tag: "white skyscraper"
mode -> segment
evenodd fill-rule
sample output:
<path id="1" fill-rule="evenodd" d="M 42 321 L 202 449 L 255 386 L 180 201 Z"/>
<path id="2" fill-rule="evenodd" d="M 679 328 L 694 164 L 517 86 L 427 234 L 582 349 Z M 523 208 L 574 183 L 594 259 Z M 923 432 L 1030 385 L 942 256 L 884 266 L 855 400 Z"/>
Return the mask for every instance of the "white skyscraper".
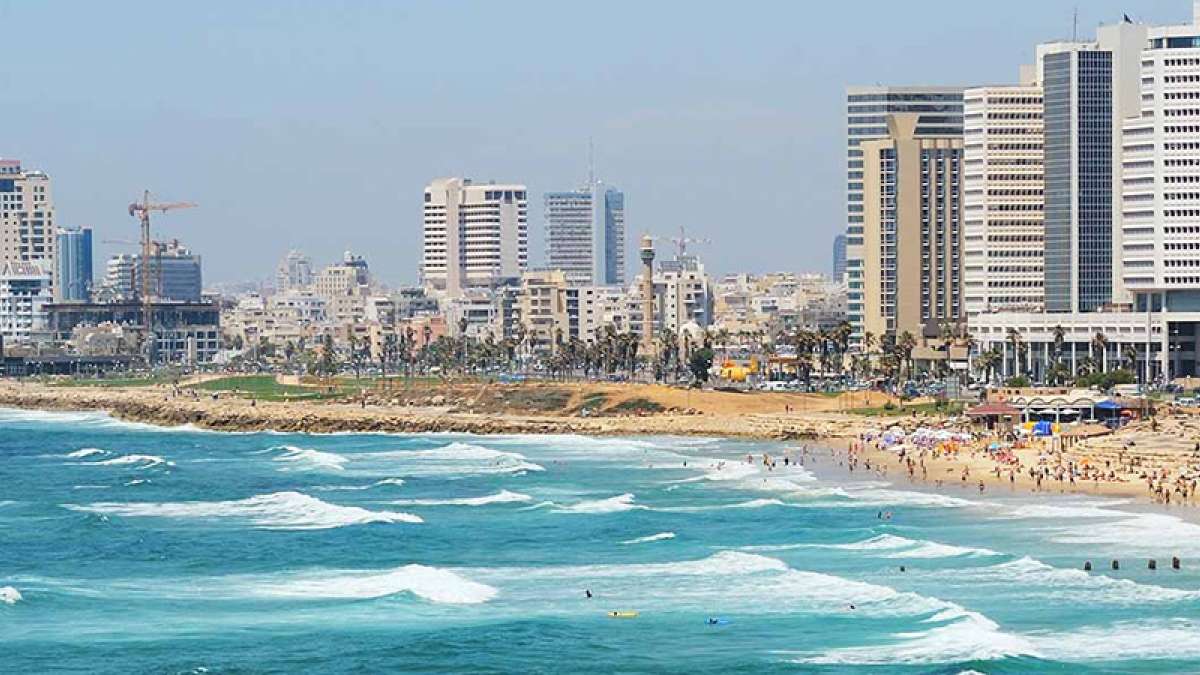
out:
<path id="1" fill-rule="evenodd" d="M 53 270 L 55 266 L 56 232 L 55 211 L 50 179 L 44 172 L 33 170 L 23 170 L 19 160 L 9 159 L 0 159 L 0 263 L 11 262 L 39 262 L 45 270 Z"/>
<path id="2" fill-rule="evenodd" d="M 474 184 L 470 179 L 445 178 L 433 180 L 424 190 L 423 253 L 421 271 L 422 284 L 457 296 L 464 288 L 492 286 L 506 279 L 517 279 L 528 266 L 527 192 L 523 184 Z"/>
<path id="3" fill-rule="evenodd" d="M 964 299 L 968 321 L 980 313 L 1002 311 L 1042 311 L 1044 306 L 1043 131 L 1041 87 L 1031 83 L 1025 86 L 997 86 L 968 89 L 964 93 Z"/>
<path id="4" fill-rule="evenodd" d="M 549 192 L 545 196 L 546 240 L 547 263 L 550 268 L 564 271 L 568 283 L 575 285 L 619 285 L 625 282 L 625 227 L 624 194 L 597 181 L 580 190 L 565 192 Z"/>

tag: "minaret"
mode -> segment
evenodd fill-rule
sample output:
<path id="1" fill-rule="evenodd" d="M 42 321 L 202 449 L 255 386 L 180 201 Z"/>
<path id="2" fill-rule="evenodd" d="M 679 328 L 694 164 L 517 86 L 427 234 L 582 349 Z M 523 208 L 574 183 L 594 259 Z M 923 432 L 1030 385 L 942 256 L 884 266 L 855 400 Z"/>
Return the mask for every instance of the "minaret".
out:
<path id="1" fill-rule="evenodd" d="M 654 296 L 653 263 L 655 255 L 652 238 L 648 235 L 644 235 L 641 240 L 640 255 L 643 266 L 641 284 L 642 282 L 642 330 L 640 352 L 646 358 L 653 362 L 655 350 L 654 343 Z"/>

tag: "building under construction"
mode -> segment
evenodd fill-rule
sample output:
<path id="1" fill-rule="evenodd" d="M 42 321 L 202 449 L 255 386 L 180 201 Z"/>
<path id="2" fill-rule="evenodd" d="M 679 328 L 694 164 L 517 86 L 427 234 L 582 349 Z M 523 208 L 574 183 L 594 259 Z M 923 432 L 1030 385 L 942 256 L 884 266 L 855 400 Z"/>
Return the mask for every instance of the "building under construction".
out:
<path id="1" fill-rule="evenodd" d="M 128 301 L 111 303 L 54 303 L 46 305 L 48 328 L 52 340 L 65 342 L 70 340 L 76 329 L 81 327 L 112 326 L 137 333 L 141 340 L 147 325 L 144 309 L 150 307 L 150 325 L 155 338 L 152 344 L 144 346 L 141 355 L 150 363 L 176 363 L 190 365 L 206 363 L 212 360 L 220 348 L 220 312 L 218 303 L 153 301 L 149 303 Z"/>

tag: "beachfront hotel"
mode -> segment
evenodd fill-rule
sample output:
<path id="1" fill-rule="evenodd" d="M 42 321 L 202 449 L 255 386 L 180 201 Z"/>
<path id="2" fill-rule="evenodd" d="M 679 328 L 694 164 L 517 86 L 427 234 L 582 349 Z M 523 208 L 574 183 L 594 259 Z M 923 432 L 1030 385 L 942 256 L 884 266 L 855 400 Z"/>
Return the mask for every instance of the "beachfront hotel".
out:
<path id="1" fill-rule="evenodd" d="M 863 215 L 860 259 L 862 274 L 862 330 L 877 336 L 896 336 L 906 332 L 918 338 L 941 323 L 957 323 L 962 317 L 962 188 L 961 173 L 963 146 L 961 135 L 921 130 L 917 113 L 893 113 L 886 116 L 887 136 L 861 142 Z"/>
<path id="2" fill-rule="evenodd" d="M 864 257 L 869 253 L 864 246 L 864 175 L 862 143 L 872 139 L 886 138 L 889 134 L 888 115 L 895 113 L 912 113 L 918 115 L 915 133 L 919 135 L 961 136 L 963 128 L 963 89 L 959 87 L 927 86 L 849 86 L 846 93 L 847 113 L 846 268 L 848 288 L 848 318 L 853 330 L 851 344 L 859 345 L 864 331 L 865 285 L 871 278 L 864 271 Z"/>
<path id="3" fill-rule="evenodd" d="M 968 318 L 990 311 L 1040 311 L 1044 308 L 1043 235 L 1043 105 L 1041 84 L 1029 82 L 1020 85 L 971 88 L 964 93 L 964 163 L 963 175 L 964 213 L 963 220 L 964 246 L 963 267 L 965 312 Z"/>
<path id="4" fill-rule="evenodd" d="M 477 184 L 467 178 L 440 178 L 431 182 L 424 190 L 423 225 L 423 250 L 420 276 L 424 286 L 456 297 L 465 288 L 494 286 L 505 280 L 516 280 L 528 266 L 527 189 L 522 184 Z"/>
<path id="5" fill-rule="evenodd" d="M 1025 371 L 1037 377 L 1044 373 L 1056 338 L 1073 363 L 1078 354 L 1096 354 L 1102 363 L 1126 362 L 1125 353 L 1135 351 L 1134 368 L 1146 381 L 1197 375 L 1200 331 L 1200 20 L 1199 6 L 1192 24 L 1154 27 L 1127 22 L 1099 28 L 1096 42 L 1044 44 L 1037 49 L 1045 91 L 1046 161 L 1046 313 L 1003 312 L 971 314 L 970 327 L 983 350 L 997 348 L 1005 351 L 1004 374 Z M 1006 345 L 1006 335 L 1016 329 L 1029 347 L 1021 357 Z M 1099 333 L 1107 344 L 1091 345 Z"/>

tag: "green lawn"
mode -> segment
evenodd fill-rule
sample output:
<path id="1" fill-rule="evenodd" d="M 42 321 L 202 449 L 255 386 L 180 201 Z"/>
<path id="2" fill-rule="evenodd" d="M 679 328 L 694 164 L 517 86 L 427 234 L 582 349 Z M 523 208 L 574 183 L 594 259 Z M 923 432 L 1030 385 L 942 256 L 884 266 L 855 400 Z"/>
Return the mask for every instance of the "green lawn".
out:
<path id="1" fill-rule="evenodd" d="M 961 403 L 949 403 L 939 408 L 937 403 L 932 402 L 894 407 L 890 409 L 883 407 L 869 407 L 848 409 L 849 413 L 870 416 L 898 416 L 911 415 L 915 412 L 919 414 L 933 414 L 956 415 L 962 413 L 963 407 Z"/>
<path id="2" fill-rule="evenodd" d="M 277 384 L 273 375 L 251 375 L 226 377 L 192 385 L 192 388 L 203 391 L 227 393 L 244 397 L 272 401 L 328 399 L 342 396 L 348 392 L 347 386 L 339 381 L 336 386 L 336 391 L 331 393 L 316 387 Z"/>
<path id="3" fill-rule="evenodd" d="M 53 379 L 45 378 L 42 383 L 58 387 L 133 387 L 150 386 L 162 384 L 171 384 L 176 380 L 175 376 L 161 375 L 153 376 L 121 378 L 106 378 L 102 379 L 92 378 Z"/>

